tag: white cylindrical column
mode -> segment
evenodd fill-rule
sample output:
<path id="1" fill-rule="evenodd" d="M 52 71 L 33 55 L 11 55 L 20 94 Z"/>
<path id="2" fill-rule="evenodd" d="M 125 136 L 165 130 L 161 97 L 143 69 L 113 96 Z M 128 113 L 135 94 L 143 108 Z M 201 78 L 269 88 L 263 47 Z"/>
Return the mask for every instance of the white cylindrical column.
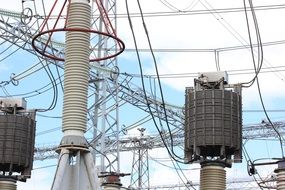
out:
<path id="1" fill-rule="evenodd" d="M 200 166 L 202 167 L 200 173 L 200 190 L 225 190 L 226 188 L 226 172 L 223 165 L 217 164 L 213 164 L 209 163 L 205 165 Z"/>
<path id="2" fill-rule="evenodd" d="M 90 33 L 88 32 L 77 31 L 79 29 L 88 30 L 90 29 L 91 15 L 91 9 L 88 0 L 71 0 L 68 13 L 67 22 L 67 29 L 76 29 L 76 31 L 68 31 L 66 33 L 65 65 L 64 86 L 64 93 L 63 116 L 63 122 L 62 131 L 64 132 L 64 136 L 74 135 L 77 136 L 82 136 L 86 132 L 87 118 L 87 102 L 88 88 L 89 70 L 90 38 Z"/>
<path id="3" fill-rule="evenodd" d="M 1 178 L 0 183 L 0 189 L 3 190 L 17 190 L 17 185 L 15 180 L 4 179 L 2 180 Z"/>

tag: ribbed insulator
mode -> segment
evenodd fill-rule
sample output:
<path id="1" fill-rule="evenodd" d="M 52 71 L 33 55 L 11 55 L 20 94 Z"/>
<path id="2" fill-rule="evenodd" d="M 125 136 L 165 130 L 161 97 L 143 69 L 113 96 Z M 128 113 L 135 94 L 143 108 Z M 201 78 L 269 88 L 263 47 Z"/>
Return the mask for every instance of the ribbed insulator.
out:
<path id="1" fill-rule="evenodd" d="M 226 188 L 226 172 L 224 168 L 225 167 L 219 166 L 203 166 L 200 173 L 200 190 L 225 190 Z"/>
<path id="2" fill-rule="evenodd" d="M 285 190 L 285 170 L 279 170 L 277 174 L 277 190 Z"/>
<path id="3" fill-rule="evenodd" d="M 104 190 L 120 190 L 120 187 L 118 186 L 119 187 L 113 186 L 114 187 L 110 186 L 106 186 L 105 185 Z"/>
<path id="4" fill-rule="evenodd" d="M 0 181 L 0 189 L 3 190 L 17 190 L 17 186 L 15 181 Z"/>
<path id="5" fill-rule="evenodd" d="M 63 117 L 63 132 L 70 130 L 79 130 L 84 133 L 86 131 L 87 105 L 88 84 L 89 72 L 90 37 L 90 33 L 86 32 L 74 31 L 68 31 L 66 34 L 65 64 L 64 94 Z M 67 28 L 85 29 L 90 30 L 91 12 L 90 5 L 87 3 L 76 2 L 72 3 L 71 1 L 67 21 Z"/>

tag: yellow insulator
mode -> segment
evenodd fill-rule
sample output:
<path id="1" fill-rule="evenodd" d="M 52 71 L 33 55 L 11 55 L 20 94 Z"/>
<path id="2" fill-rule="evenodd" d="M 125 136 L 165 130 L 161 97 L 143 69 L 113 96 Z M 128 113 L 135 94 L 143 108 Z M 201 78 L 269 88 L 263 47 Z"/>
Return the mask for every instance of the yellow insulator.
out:
<path id="1" fill-rule="evenodd" d="M 1 181 L 0 182 L 0 189 L 3 190 L 17 190 L 17 188 L 16 181 L 12 180 L 3 181 L 5 180 Z"/>
<path id="2" fill-rule="evenodd" d="M 285 169 L 281 170 L 278 170 L 277 173 L 277 190 L 285 190 Z"/>
<path id="3" fill-rule="evenodd" d="M 72 1 L 69 7 L 67 22 L 67 28 L 72 29 L 80 29 L 77 31 L 67 31 L 66 36 L 65 63 L 64 97 L 63 114 L 63 132 L 70 135 L 69 131 L 80 131 L 82 136 L 86 132 L 87 120 L 87 101 L 88 89 L 89 71 L 90 39 L 90 33 L 84 31 L 85 30 L 90 30 L 91 12 L 90 4 L 81 2 L 77 0 L 78 1 Z M 79 30 L 82 29 L 83 31 Z"/>
<path id="4" fill-rule="evenodd" d="M 226 188 L 226 172 L 223 166 L 215 165 L 205 165 L 207 166 L 202 166 L 202 168 L 200 172 L 200 190 L 225 190 Z"/>

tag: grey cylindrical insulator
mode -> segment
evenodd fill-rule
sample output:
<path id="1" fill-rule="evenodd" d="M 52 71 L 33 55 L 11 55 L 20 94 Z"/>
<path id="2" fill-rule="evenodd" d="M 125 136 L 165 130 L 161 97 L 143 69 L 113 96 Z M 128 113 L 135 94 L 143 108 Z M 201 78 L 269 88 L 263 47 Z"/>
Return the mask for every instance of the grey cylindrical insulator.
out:
<path id="1" fill-rule="evenodd" d="M 82 131 L 84 134 L 86 130 L 87 119 L 87 106 L 88 84 L 89 72 L 90 36 L 90 32 L 71 31 L 67 31 L 66 36 L 65 63 L 64 95 L 63 116 L 63 132 L 70 130 Z M 83 29 L 88 30 L 90 29 L 91 13 L 91 9 L 89 3 L 75 2 L 71 1 L 67 21 L 67 28 L 76 29 Z"/>
<path id="2" fill-rule="evenodd" d="M 281 170 L 278 170 L 277 173 L 277 190 L 285 190 L 285 169 Z"/>
<path id="3" fill-rule="evenodd" d="M 106 186 L 105 185 L 104 190 L 119 190 L 120 188 L 120 186 L 116 187 L 117 186 Z"/>
<path id="4" fill-rule="evenodd" d="M 203 167 L 202 168 L 200 174 L 200 190 L 225 190 L 226 188 L 226 172 L 223 166 L 214 166 L 208 165 Z"/>
<path id="5" fill-rule="evenodd" d="M 0 182 L 0 189 L 3 190 L 17 190 L 17 186 L 16 181 L 12 180 L 4 181 L 5 180 L 1 181 Z"/>

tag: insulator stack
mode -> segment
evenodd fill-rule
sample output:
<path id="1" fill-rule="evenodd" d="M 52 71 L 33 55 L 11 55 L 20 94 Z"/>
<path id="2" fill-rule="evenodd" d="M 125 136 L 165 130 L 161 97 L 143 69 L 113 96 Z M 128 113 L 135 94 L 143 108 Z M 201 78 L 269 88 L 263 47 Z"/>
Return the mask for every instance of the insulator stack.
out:
<path id="1" fill-rule="evenodd" d="M 281 170 L 283 171 L 279 171 L 277 174 L 277 189 L 280 190 L 285 190 L 285 170 Z"/>
<path id="2" fill-rule="evenodd" d="M 275 172 L 277 175 L 277 190 L 285 190 L 285 160 L 282 160 L 278 162 L 278 167 L 275 171 Z"/>
<path id="3" fill-rule="evenodd" d="M 88 30 L 90 29 L 91 11 L 90 6 L 87 1 L 82 1 L 78 0 L 76 1 L 72 1 L 69 7 L 67 23 L 67 28 L 76 29 L 77 31 L 67 31 L 66 38 L 65 63 L 64 97 L 63 114 L 63 131 L 65 135 L 74 135 L 73 132 L 75 132 L 75 135 L 79 135 L 83 136 L 86 130 L 87 114 L 87 100 L 88 86 L 89 70 L 90 38 L 90 33 L 78 31 L 79 29 Z M 77 134 L 79 130 L 82 134 Z"/>
<path id="4" fill-rule="evenodd" d="M 15 180 L 9 180 L 5 179 L 5 181 L 0 180 L 0 189 L 3 190 L 17 190 L 17 185 Z"/>
<path id="5" fill-rule="evenodd" d="M 223 165 L 207 165 L 203 166 L 202 164 L 202 168 L 200 172 L 200 190 L 225 190 L 226 188 L 226 172 Z"/>

